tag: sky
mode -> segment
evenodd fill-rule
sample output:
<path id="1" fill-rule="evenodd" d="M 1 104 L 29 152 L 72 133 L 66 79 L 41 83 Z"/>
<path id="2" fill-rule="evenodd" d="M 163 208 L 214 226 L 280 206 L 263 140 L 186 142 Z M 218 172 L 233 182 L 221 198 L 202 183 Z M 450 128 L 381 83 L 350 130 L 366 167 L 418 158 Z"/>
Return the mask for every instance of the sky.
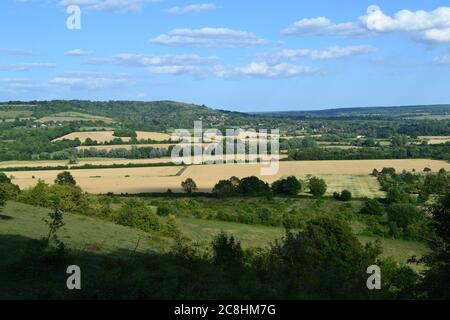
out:
<path id="1" fill-rule="evenodd" d="M 327 0 L 301 1 L 293 0 L 4 0 L 0 0 L 0 101 L 21 100 L 79 99 L 100 100 L 172 100 L 206 105 L 214 108 L 247 112 L 294 110 L 310 110 L 344 107 L 387 106 L 450 103 L 450 1 L 419 0 Z"/>

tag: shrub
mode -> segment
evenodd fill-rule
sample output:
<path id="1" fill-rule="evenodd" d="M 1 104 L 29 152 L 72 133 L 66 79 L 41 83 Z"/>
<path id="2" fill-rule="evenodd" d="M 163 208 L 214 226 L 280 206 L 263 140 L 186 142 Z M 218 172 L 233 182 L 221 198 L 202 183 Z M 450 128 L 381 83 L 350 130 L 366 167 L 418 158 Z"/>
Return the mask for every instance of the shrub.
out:
<path id="1" fill-rule="evenodd" d="M 352 197 L 352 193 L 351 192 L 347 190 L 343 190 L 340 194 L 338 192 L 334 192 L 333 195 L 334 199 L 345 202 L 351 201 Z"/>
<path id="2" fill-rule="evenodd" d="M 383 215 L 385 211 L 383 205 L 379 203 L 376 199 L 368 199 L 364 201 L 364 206 L 361 208 L 360 213 L 366 215 L 378 216 L 382 216 Z"/>
<path id="3" fill-rule="evenodd" d="M 424 214 L 413 205 L 402 203 L 396 203 L 391 205 L 388 209 L 388 215 L 389 221 L 395 223 L 399 228 L 405 229 L 411 224 L 420 220 L 424 218 Z"/>
<path id="4" fill-rule="evenodd" d="M 244 253 L 241 246 L 240 242 L 235 240 L 236 239 L 232 236 L 222 232 L 214 239 L 212 243 L 213 253 L 213 259 L 214 263 L 218 265 L 223 267 L 225 266 L 238 267 L 242 265 L 242 262 Z"/>
<path id="5" fill-rule="evenodd" d="M 322 179 L 316 177 L 312 177 L 311 179 L 310 177 L 309 183 L 310 193 L 315 197 L 319 197 L 323 196 L 326 192 L 327 188 L 326 182 Z"/>
<path id="6" fill-rule="evenodd" d="M 140 229 L 144 231 L 148 232 L 152 230 L 159 230 L 161 226 L 160 222 L 156 214 L 154 214 L 152 210 L 146 206 L 144 202 L 132 199 L 133 200 L 128 200 L 123 203 L 117 214 L 116 221 L 119 224 Z"/>

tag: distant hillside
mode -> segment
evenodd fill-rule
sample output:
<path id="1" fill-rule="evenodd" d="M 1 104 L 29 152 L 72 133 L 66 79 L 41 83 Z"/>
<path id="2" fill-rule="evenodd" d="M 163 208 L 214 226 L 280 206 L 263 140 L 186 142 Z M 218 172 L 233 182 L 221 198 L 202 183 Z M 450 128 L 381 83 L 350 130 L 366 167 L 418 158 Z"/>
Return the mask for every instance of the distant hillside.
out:
<path id="1" fill-rule="evenodd" d="M 101 121 L 101 117 L 106 117 L 131 128 L 141 129 L 164 130 L 171 128 L 192 128 L 193 124 L 195 120 L 202 120 L 205 127 L 219 127 L 227 125 L 234 125 L 245 124 L 247 118 L 257 118 L 257 117 L 242 113 L 217 110 L 203 106 L 170 101 L 141 102 L 133 101 L 115 101 L 99 102 L 75 100 L 68 101 L 58 100 L 52 101 L 11 102 L 0 104 L 0 113 L 13 115 L 21 112 L 37 119 L 53 119 L 57 121 L 61 114 L 78 114 L 77 120 L 83 120 L 80 114 L 87 120 L 94 120 Z M 98 117 L 87 117 L 90 115 Z"/>
<path id="2" fill-rule="evenodd" d="M 331 109 L 314 111 L 288 111 L 263 113 L 264 115 L 277 117 L 298 118 L 378 118 L 399 118 L 444 119 L 450 119 L 450 105 L 428 105 L 426 106 L 404 106 L 382 107 L 370 107 L 348 108 Z"/>

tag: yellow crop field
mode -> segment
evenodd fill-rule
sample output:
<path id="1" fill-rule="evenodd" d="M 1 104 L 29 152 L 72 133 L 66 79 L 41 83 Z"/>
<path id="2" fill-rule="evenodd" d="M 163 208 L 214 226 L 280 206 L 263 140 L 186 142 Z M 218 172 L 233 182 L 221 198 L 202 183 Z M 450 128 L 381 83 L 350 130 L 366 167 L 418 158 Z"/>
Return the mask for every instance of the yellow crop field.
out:
<path id="1" fill-rule="evenodd" d="M 116 149 L 125 149 L 129 150 L 133 148 L 133 147 L 142 148 L 150 147 L 158 149 L 166 149 L 175 144 L 137 144 L 139 145 L 133 144 L 126 144 L 122 145 L 108 145 L 88 146 L 80 146 L 75 149 L 82 150 L 90 150 L 88 149 L 104 150 L 108 151 Z"/>
<path id="2" fill-rule="evenodd" d="M 64 136 L 58 138 L 52 141 L 57 141 L 66 139 L 67 140 L 75 140 L 77 137 L 83 143 L 88 138 L 95 140 L 100 143 L 109 142 L 119 137 L 114 137 L 114 131 L 87 131 L 85 132 L 73 132 Z M 165 141 L 170 140 L 171 136 L 168 134 L 157 132 L 152 132 L 136 131 L 138 140 L 143 139 L 151 139 L 157 141 Z M 122 141 L 126 142 L 132 140 L 128 137 L 121 137 Z"/>
<path id="3" fill-rule="evenodd" d="M 418 139 L 425 140 L 430 144 L 432 145 L 437 144 L 444 144 L 449 141 L 450 141 L 450 136 L 422 136 Z"/>
<path id="4" fill-rule="evenodd" d="M 280 162 L 279 172 L 272 176 L 261 176 L 260 172 L 261 166 L 268 166 L 268 163 L 241 164 L 225 164 L 195 165 L 189 166 L 183 172 L 181 167 L 120 168 L 116 169 L 78 170 L 71 171 L 78 183 L 85 191 L 95 193 L 105 193 L 109 192 L 120 193 L 162 192 L 169 190 L 181 191 L 180 183 L 188 178 L 194 179 L 200 191 L 209 192 L 218 181 L 235 176 L 242 178 L 255 175 L 270 183 L 282 177 L 293 175 L 302 178 L 308 175 L 322 176 L 329 185 L 328 192 L 330 193 L 347 189 L 358 196 L 367 196 L 380 195 L 378 181 L 369 175 L 374 168 L 380 170 L 384 167 L 393 167 L 398 171 L 405 170 L 410 171 L 414 170 L 421 171 L 426 167 L 436 171 L 442 168 L 450 171 L 450 164 L 444 161 L 416 159 L 412 160 L 365 160 L 343 161 L 302 161 Z M 29 171 L 27 172 L 8 172 L 8 176 L 13 176 L 13 182 L 23 188 L 31 186 L 39 179 L 52 183 L 58 172 L 54 171 Z M 149 159 L 143 159 L 139 160 L 148 163 Z M 126 164 L 132 161 L 124 159 Z"/>

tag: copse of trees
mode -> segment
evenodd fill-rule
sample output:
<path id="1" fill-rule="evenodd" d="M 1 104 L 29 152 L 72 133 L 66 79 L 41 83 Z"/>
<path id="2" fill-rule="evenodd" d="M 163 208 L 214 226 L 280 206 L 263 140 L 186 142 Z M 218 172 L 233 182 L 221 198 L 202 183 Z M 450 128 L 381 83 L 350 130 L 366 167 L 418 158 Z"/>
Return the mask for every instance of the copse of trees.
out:
<path id="1" fill-rule="evenodd" d="M 288 195 L 293 196 L 298 195 L 299 192 L 301 192 L 303 183 L 302 182 L 302 181 L 298 179 L 294 176 L 291 176 L 286 178 L 278 180 L 273 183 L 271 187 L 274 194 L 283 195 Z"/>
<path id="2" fill-rule="evenodd" d="M 127 128 L 126 128 L 120 127 L 122 128 L 116 128 L 113 135 L 116 137 L 126 137 L 137 138 L 137 134 L 135 130 Z"/>

